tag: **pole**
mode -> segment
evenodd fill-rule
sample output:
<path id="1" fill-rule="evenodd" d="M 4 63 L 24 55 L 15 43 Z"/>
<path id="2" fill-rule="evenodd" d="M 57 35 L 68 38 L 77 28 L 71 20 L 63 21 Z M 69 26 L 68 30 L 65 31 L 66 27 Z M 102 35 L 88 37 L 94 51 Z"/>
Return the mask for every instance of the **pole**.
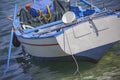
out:
<path id="1" fill-rule="evenodd" d="M 11 32 L 10 36 L 10 40 L 9 45 L 8 54 L 7 65 L 3 75 L 4 76 L 8 70 L 10 65 L 10 59 L 12 46 L 13 36 L 14 31 L 13 26 Z M 15 5 L 14 12 L 13 23 L 15 21 L 17 12 L 17 5 Z"/>

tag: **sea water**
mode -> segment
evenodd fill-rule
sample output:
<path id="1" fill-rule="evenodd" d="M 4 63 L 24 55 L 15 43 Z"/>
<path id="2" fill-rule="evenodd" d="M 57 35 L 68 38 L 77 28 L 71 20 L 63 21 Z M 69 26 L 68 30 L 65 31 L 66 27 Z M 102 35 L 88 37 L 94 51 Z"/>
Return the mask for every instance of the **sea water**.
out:
<path id="1" fill-rule="evenodd" d="M 10 33 L 12 25 L 12 21 L 7 20 L 7 18 L 9 15 L 13 15 L 13 12 L 15 3 L 17 3 L 20 10 L 20 6 L 23 7 L 24 7 L 26 3 L 32 2 L 32 0 L 0 0 L 0 80 L 120 80 L 120 42 L 119 42 L 112 47 L 101 59 L 98 63 L 83 62 L 83 61 L 78 62 L 79 68 L 79 72 L 75 74 L 74 74 L 76 70 L 76 66 L 74 62 L 40 62 L 38 61 L 34 62 L 30 61 L 30 59 L 28 55 L 23 55 L 24 57 L 20 56 L 22 55 L 17 55 L 25 52 L 21 49 L 21 47 L 17 48 L 13 47 L 12 48 L 11 58 L 10 67 L 7 73 L 3 77 L 3 72 L 5 69 L 6 65 L 8 48 L 10 38 Z M 93 1 L 92 4 L 102 9 L 104 8 L 109 9 L 113 9 L 120 8 L 120 0 L 91 0 Z M 73 0 L 72 5 L 76 4 L 76 2 L 77 1 Z M 79 5 L 79 0 L 77 2 Z"/>

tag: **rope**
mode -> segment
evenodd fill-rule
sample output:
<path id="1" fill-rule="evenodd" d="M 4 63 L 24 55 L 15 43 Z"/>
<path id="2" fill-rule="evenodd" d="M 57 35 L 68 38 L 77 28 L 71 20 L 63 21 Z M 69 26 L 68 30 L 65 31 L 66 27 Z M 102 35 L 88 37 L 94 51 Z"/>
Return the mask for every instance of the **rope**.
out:
<path id="1" fill-rule="evenodd" d="M 76 66 L 76 70 L 73 75 L 76 75 L 78 73 L 79 74 L 80 73 L 79 68 L 78 62 L 77 61 L 75 57 L 72 53 L 72 51 L 70 47 L 70 42 L 69 44 L 68 38 L 64 30 L 62 29 L 64 33 L 63 37 L 64 35 L 63 39 L 64 37 L 64 44 L 65 42 L 65 34 L 66 36 L 66 37 L 68 44 L 71 55 L 74 61 Z M 65 49 L 65 46 L 64 47 Z"/>
<path id="2" fill-rule="evenodd" d="M 41 16 L 46 20 L 48 20 L 48 22 L 51 18 L 51 12 L 49 6 L 48 5 L 46 6 L 48 13 L 49 17 L 48 18 L 43 14 L 41 10 L 38 10 L 38 12 L 40 15 Z"/>

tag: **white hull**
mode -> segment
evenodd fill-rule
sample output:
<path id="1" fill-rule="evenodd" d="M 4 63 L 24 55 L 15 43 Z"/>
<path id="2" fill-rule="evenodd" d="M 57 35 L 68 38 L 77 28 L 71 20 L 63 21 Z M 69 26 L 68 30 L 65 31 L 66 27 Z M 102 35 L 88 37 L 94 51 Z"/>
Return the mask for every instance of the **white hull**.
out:
<path id="1" fill-rule="evenodd" d="M 62 51 L 62 50 L 58 44 L 55 38 L 54 37 L 52 38 L 38 39 L 27 39 L 19 38 L 19 40 L 22 44 L 22 46 L 24 46 L 25 51 L 30 54 L 34 56 L 41 57 L 57 57 L 64 56 L 68 55 L 64 53 L 66 52 Z"/>
<path id="2" fill-rule="evenodd" d="M 65 31 L 64 34 L 58 36 L 57 39 L 57 40 L 63 51 L 64 51 L 69 54 L 74 54 L 82 52 L 88 50 L 98 47 L 103 46 L 108 44 L 113 43 L 120 40 L 120 18 L 119 18 L 116 16 L 106 16 L 108 17 L 103 17 L 96 19 L 93 20 L 93 24 L 91 24 L 88 22 L 86 22 L 79 24 L 76 26 Z M 95 29 L 90 26 L 95 26 L 97 29 L 98 30 L 97 33 L 93 30 Z"/>

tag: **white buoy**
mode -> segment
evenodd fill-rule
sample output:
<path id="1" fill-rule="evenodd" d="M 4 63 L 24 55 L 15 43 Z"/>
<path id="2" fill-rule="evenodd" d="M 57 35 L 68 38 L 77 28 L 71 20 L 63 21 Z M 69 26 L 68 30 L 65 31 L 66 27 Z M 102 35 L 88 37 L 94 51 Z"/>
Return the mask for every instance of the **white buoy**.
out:
<path id="1" fill-rule="evenodd" d="M 70 23 L 74 21 L 75 19 L 76 21 L 76 17 L 74 12 L 70 11 L 67 12 L 63 15 L 62 20 L 64 23 Z"/>

